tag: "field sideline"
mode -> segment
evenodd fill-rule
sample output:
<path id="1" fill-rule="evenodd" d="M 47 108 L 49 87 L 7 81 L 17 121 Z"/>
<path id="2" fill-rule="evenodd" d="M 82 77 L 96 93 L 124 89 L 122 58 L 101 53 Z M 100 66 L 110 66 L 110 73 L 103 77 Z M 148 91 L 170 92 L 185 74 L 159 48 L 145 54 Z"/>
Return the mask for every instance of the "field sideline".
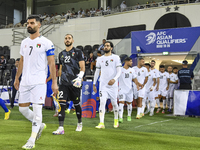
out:
<path id="1" fill-rule="evenodd" d="M 43 109 L 43 122 L 47 124 L 47 129 L 44 131 L 40 140 L 36 142 L 36 150 L 62 150 L 66 149 L 81 150 L 109 150 L 126 149 L 149 150 L 187 150 L 200 149 L 200 127 L 200 119 L 198 118 L 179 117 L 169 116 L 161 114 L 155 114 L 153 117 L 145 116 L 141 119 L 137 120 L 135 118 L 136 110 L 133 110 L 132 121 L 127 123 L 126 118 L 126 110 L 124 116 L 124 123 L 120 124 L 118 129 L 113 129 L 113 112 L 106 113 L 105 122 L 106 130 L 99 130 L 94 128 L 99 122 L 98 114 L 96 118 L 91 119 L 89 118 L 83 118 L 83 132 L 75 132 L 76 125 L 77 121 L 76 116 L 71 113 L 66 115 L 65 124 L 65 135 L 52 135 L 52 131 L 56 130 L 58 126 L 57 118 L 53 117 L 54 112 L 50 110 Z M 21 149 L 21 146 L 25 144 L 31 133 L 31 123 L 26 120 L 20 113 L 17 106 L 12 110 L 11 116 L 9 120 L 3 120 L 4 116 L 3 109 L 0 109 L 0 150 L 16 150 Z"/>

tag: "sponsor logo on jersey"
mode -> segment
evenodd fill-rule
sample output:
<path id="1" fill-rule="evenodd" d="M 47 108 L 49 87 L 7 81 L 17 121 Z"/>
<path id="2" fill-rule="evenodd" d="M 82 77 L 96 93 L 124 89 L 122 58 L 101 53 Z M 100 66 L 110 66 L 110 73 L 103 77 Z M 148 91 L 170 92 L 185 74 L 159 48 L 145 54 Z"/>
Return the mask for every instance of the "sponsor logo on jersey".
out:
<path id="1" fill-rule="evenodd" d="M 37 48 L 41 48 L 41 44 L 37 44 L 36 46 Z"/>
<path id="2" fill-rule="evenodd" d="M 25 47 L 26 49 L 27 45 L 25 45 Z"/>
<path id="3" fill-rule="evenodd" d="M 110 62 L 113 62 L 113 59 L 111 59 Z"/>

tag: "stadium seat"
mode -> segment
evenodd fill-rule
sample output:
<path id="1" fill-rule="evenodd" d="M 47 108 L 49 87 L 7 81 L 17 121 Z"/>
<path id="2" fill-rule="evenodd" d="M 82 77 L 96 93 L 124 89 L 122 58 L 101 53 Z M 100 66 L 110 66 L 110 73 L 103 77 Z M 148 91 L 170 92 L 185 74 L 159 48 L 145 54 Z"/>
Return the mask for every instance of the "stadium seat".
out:
<path id="1" fill-rule="evenodd" d="M 87 56 L 89 56 L 89 53 L 92 52 L 92 46 L 90 45 L 86 45 L 83 50 L 83 53 Z"/>
<path id="2" fill-rule="evenodd" d="M 95 44 L 94 46 L 93 44 L 93 51 L 95 51 L 96 47 L 98 49 L 99 48 L 99 44 Z"/>
<path id="3" fill-rule="evenodd" d="M 11 49 L 7 46 L 4 46 L 3 49 L 4 51 L 9 50 Z"/>
<path id="4" fill-rule="evenodd" d="M 13 69 L 14 65 L 12 64 L 6 64 L 6 70 L 10 70 L 11 71 Z"/>
<path id="5" fill-rule="evenodd" d="M 13 64 L 14 65 L 15 64 L 15 60 L 16 59 L 12 58 L 8 60 L 7 64 Z"/>
<path id="6" fill-rule="evenodd" d="M 80 46 L 75 47 L 81 50 L 82 52 L 83 50 L 83 46 L 79 45 Z"/>

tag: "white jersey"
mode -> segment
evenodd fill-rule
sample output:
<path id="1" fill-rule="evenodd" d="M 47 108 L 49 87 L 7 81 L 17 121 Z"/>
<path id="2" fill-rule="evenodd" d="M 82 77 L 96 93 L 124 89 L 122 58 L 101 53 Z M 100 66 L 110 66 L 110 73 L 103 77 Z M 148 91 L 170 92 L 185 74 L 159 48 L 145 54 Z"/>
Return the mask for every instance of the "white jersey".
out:
<path id="1" fill-rule="evenodd" d="M 119 88 L 120 92 L 124 93 L 128 93 L 132 92 L 132 79 L 135 79 L 137 77 L 133 69 L 131 68 L 125 69 L 123 66 L 120 77 L 119 78 Z"/>
<path id="2" fill-rule="evenodd" d="M 159 88 L 160 90 L 165 89 L 167 88 L 168 84 L 167 79 L 169 79 L 169 73 L 167 72 L 161 73 L 160 71 L 160 81 Z"/>
<path id="3" fill-rule="evenodd" d="M 23 62 L 22 79 L 20 83 L 20 85 L 25 86 L 29 86 L 33 85 L 44 84 L 46 83 L 47 73 L 47 56 L 54 55 L 54 46 L 52 42 L 46 38 L 42 36 L 40 36 L 32 40 L 29 37 L 23 40 L 21 44 L 20 53 L 23 57 Z"/>
<path id="4" fill-rule="evenodd" d="M 148 70 L 144 67 L 139 68 L 136 66 L 133 67 L 133 68 L 135 71 L 136 76 L 137 74 L 137 79 L 140 84 L 143 84 L 145 80 L 146 77 L 148 77 Z"/>
<path id="5" fill-rule="evenodd" d="M 157 69 L 153 68 L 155 69 L 151 69 L 151 70 L 155 75 L 156 78 L 160 78 L 160 73 Z M 156 80 L 156 85 L 154 86 L 157 86 L 157 82 Z"/>
<path id="6" fill-rule="evenodd" d="M 146 84 L 145 85 L 146 90 L 149 91 L 150 91 L 150 89 L 153 85 L 154 81 L 152 80 L 157 78 L 156 77 L 155 75 L 156 75 L 153 71 L 149 71 L 148 74 L 148 80 Z"/>
<path id="7" fill-rule="evenodd" d="M 116 76 L 117 72 L 117 67 L 121 67 L 122 66 L 121 63 L 120 59 L 118 55 L 113 54 L 109 56 L 102 55 L 104 56 L 102 56 L 97 59 L 96 68 L 100 69 L 101 70 L 100 81 L 100 89 L 111 88 L 113 87 L 118 88 L 118 81 L 115 81 L 115 82 L 112 86 L 108 85 L 108 82 Z"/>
<path id="8" fill-rule="evenodd" d="M 178 76 L 176 74 L 172 73 L 170 74 L 169 75 L 170 81 L 175 82 L 178 80 Z M 171 84 L 175 85 L 176 84 L 170 83 Z"/>

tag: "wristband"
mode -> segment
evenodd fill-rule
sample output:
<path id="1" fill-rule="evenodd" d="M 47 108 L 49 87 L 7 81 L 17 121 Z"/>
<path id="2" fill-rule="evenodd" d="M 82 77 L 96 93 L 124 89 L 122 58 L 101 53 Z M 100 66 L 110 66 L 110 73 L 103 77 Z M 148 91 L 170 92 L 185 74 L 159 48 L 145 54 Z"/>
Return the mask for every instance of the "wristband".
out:
<path id="1" fill-rule="evenodd" d="M 82 79 L 84 75 L 84 72 L 82 71 L 80 71 L 78 75 L 78 77 L 80 77 Z"/>

